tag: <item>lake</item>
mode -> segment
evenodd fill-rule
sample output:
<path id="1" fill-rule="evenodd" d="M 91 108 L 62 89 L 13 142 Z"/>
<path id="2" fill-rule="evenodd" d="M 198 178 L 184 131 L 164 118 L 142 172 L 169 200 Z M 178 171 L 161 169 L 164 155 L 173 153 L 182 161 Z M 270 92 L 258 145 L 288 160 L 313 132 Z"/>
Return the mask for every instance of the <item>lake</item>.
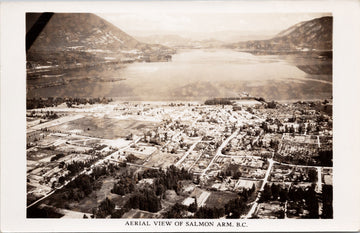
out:
<path id="1" fill-rule="evenodd" d="M 66 71 L 62 74 L 53 75 L 49 73 L 43 75 L 41 79 L 28 81 L 28 97 L 109 97 L 126 100 L 172 101 L 179 100 L 203 100 L 214 97 L 235 97 L 244 92 L 267 99 L 286 100 L 302 99 L 304 100 L 332 98 L 332 64 L 331 59 L 323 59 L 297 56 L 257 55 L 226 49 L 194 49 L 192 50 L 180 50 L 174 55 L 171 62 L 137 63 L 122 65 L 110 65 L 89 69 Z M 54 83 L 54 85 L 43 85 L 49 83 Z"/>

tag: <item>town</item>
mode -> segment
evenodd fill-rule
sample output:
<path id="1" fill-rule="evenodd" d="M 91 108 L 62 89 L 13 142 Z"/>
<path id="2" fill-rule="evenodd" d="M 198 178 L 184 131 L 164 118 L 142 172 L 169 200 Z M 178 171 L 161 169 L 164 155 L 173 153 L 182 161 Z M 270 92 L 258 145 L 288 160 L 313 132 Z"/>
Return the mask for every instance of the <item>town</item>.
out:
<path id="1" fill-rule="evenodd" d="M 128 102 L 103 98 L 91 99 L 27 99 L 27 217 L 32 218 L 204 218 L 235 218 L 239 219 L 260 218 L 333 218 L 332 201 L 332 100 L 274 102 L 246 95 L 240 98 L 214 99 L 203 102 Z"/>

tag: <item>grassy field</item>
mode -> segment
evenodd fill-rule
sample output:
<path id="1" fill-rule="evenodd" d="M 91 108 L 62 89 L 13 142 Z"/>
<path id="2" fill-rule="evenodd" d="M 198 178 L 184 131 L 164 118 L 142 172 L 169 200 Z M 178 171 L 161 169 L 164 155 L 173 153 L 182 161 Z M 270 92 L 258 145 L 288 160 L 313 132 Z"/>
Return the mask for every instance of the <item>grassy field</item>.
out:
<path id="1" fill-rule="evenodd" d="M 174 161 L 182 156 L 181 154 L 173 154 L 169 153 L 157 152 L 158 153 L 154 153 L 146 163 L 144 163 L 145 166 L 149 166 L 166 168 L 174 164 Z"/>
<path id="2" fill-rule="evenodd" d="M 205 206 L 211 208 L 217 208 L 224 207 L 226 203 L 233 199 L 237 198 L 238 195 L 236 193 L 228 192 L 221 192 L 217 191 L 215 192 L 211 192 L 210 196 L 208 198 L 205 203 Z"/>
<path id="3" fill-rule="evenodd" d="M 28 150 L 27 155 L 27 159 L 30 160 L 37 161 L 46 158 L 50 158 L 52 156 L 56 155 L 57 153 L 61 153 L 62 151 L 57 150 L 43 149 L 39 148 L 36 148 Z"/>

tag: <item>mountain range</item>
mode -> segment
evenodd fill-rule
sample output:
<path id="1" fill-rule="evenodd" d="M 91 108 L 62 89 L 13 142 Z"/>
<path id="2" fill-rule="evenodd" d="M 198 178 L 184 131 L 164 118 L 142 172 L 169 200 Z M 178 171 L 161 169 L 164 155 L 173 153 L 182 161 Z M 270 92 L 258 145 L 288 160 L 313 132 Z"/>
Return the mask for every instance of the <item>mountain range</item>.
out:
<path id="1" fill-rule="evenodd" d="M 160 99 L 166 95 L 158 92 L 160 85 L 171 84 L 165 88 L 170 88 L 173 83 L 179 82 L 175 89 L 170 89 L 171 98 L 187 98 L 186 96 L 210 96 L 237 92 L 246 90 L 254 95 L 259 95 L 267 90 L 266 96 L 275 99 L 292 99 L 298 97 L 296 89 L 301 88 L 306 92 L 306 96 L 328 96 L 331 91 L 332 71 L 332 17 L 324 17 L 299 23 L 273 36 L 244 41 L 240 38 L 237 43 L 227 43 L 209 38 L 208 40 L 196 40 L 186 39 L 185 35 L 170 35 L 159 37 L 147 38 L 133 37 L 112 24 L 94 14 L 82 13 L 49 13 L 42 22 L 40 17 L 47 13 L 26 13 L 26 22 L 27 93 L 28 97 L 67 97 L 71 96 L 84 97 L 97 97 L 102 96 L 121 97 L 132 100 L 137 98 L 141 99 L 145 92 L 152 86 L 151 93 L 157 93 Z M 228 72 L 230 78 L 233 71 L 244 65 L 244 73 L 239 75 L 239 79 L 246 75 L 247 69 L 255 64 L 264 64 L 253 55 L 237 53 L 242 52 L 265 54 L 280 54 L 279 59 L 285 59 L 290 64 L 297 67 L 313 80 L 311 86 L 308 81 L 303 87 L 297 82 L 284 85 L 279 81 L 276 85 L 269 83 L 250 85 L 252 81 L 224 80 L 218 83 L 211 82 L 218 77 L 225 79 L 227 75 L 222 76 L 224 72 Z M 174 47 L 178 49 L 180 55 L 173 59 L 172 64 L 138 64 L 131 66 L 124 65 L 125 63 L 170 61 L 176 51 Z M 206 77 L 209 85 L 193 84 L 196 80 L 190 84 L 183 81 L 182 76 L 193 79 Z M 186 53 L 192 54 L 194 60 L 184 62 Z M 270 62 L 266 59 L 265 63 L 277 68 L 280 63 L 276 62 Z M 214 73 L 220 71 L 220 75 L 210 74 L 211 66 L 215 66 Z M 224 92 L 218 92 L 216 87 L 222 83 Z M 215 52 L 218 60 L 212 61 L 211 57 Z M 176 74 L 184 72 L 175 82 Z M 204 48 L 215 48 L 208 51 L 199 51 Z M 34 34 L 32 29 L 38 26 L 38 30 Z M 205 56 L 199 56 L 200 53 L 209 53 Z M 316 80 L 321 85 L 312 85 Z M 222 59 L 228 55 L 231 59 Z M 226 71 L 227 66 L 232 68 Z M 149 82 L 146 86 L 144 81 Z"/>
<path id="2" fill-rule="evenodd" d="M 272 37 L 267 35 L 265 31 L 264 35 L 260 33 L 244 32 L 224 31 L 222 35 L 221 32 L 217 32 L 209 33 L 205 35 L 198 39 L 188 37 L 182 34 L 155 34 L 139 36 L 134 36 L 138 41 L 157 44 L 161 44 L 167 46 L 175 48 L 218 48 L 222 47 L 227 44 L 232 42 L 245 41 L 257 39 L 267 39 Z"/>
<path id="3" fill-rule="evenodd" d="M 27 52 L 27 67 L 30 71 L 36 69 L 37 72 L 41 71 L 42 66 L 48 69 L 60 67 L 63 68 L 82 67 L 96 64 L 111 63 L 126 63 L 138 61 L 167 61 L 171 59 L 171 55 L 175 53 L 173 47 L 180 48 L 219 48 L 223 47 L 256 53 L 286 53 L 296 51 L 332 51 L 332 26 L 333 18 L 329 16 L 301 22 L 279 33 L 270 39 L 262 40 L 256 40 L 240 41 L 236 43 L 225 43 L 221 41 L 212 39 L 195 41 L 178 35 L 155 35 L 151 36 L 134 38 L 112 24 L 94 14 L 88 13 L 54 13 L 41 32 L 36 38 Z M 27 33 L 34 24 L 40 13 L 27 13 Z"/>
<path id="4" fill-rule="evenodd" d="M 279 33 L 271 39 L 263 40 L 252 40 L 248 41 L 229 44 L 226 45 L 227 48 L 238 49 L 245 51 L 254 51 L 268 53 L 277 53 L 299 51 L 332 51 L 332 29 L 333 19 L 330 15 L 325 17 L 317 18 L 312 20 L 301 22 Z"/>
<path id="5" fill-rule="evenodd" d="M 211 33 L 207 39 L 196 40 L 185 37 L 187 36 L 173 34 L 161 35 L 135 36 L 140 41 L 161 44 L 171 47 L 180 48 L 220 48 L 222 47 L 234 49 L 240 49 L 246 51 L 260 53 L 287 53 L 297 51 L 301 51 L 305 52 L 312 51 L 332 51 L 332 24 L 333 20 L 331 16 L 327 16 L 307 21 L 301 22 L 290 27 L 273 36 L 267 36 L 253 33 L 248 35 L 249 32 L 237 32 L 236 37 L 233 31 L 233 38 L 242 38 L 237 40 L 239 42 L 231 43 L 218 39 L 212 39 Z M 215 31 L 213 36 L 216 34 Z"/>

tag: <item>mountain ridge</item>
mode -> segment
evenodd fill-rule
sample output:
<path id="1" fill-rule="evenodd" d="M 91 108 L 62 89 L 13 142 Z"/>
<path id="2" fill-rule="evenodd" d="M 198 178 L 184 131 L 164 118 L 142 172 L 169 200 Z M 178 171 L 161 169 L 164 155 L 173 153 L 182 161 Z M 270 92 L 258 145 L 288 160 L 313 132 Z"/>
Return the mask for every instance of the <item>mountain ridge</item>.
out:
<path id="1" fill-rule="evenodd" d="M 267 40 L 250 40 L 250 41 L 227 44 L 226 47 L 235 49 L 239 49 L 249 51 L 263 51 L 264 53 L 269 52 L 269 53 L 276 52 L 307 51 L 332 51 L 332 25 L 333 19 L 331 15 L 323 17 L 301 22 L 290 27 L 282 31 L 272 38 Z"/>

